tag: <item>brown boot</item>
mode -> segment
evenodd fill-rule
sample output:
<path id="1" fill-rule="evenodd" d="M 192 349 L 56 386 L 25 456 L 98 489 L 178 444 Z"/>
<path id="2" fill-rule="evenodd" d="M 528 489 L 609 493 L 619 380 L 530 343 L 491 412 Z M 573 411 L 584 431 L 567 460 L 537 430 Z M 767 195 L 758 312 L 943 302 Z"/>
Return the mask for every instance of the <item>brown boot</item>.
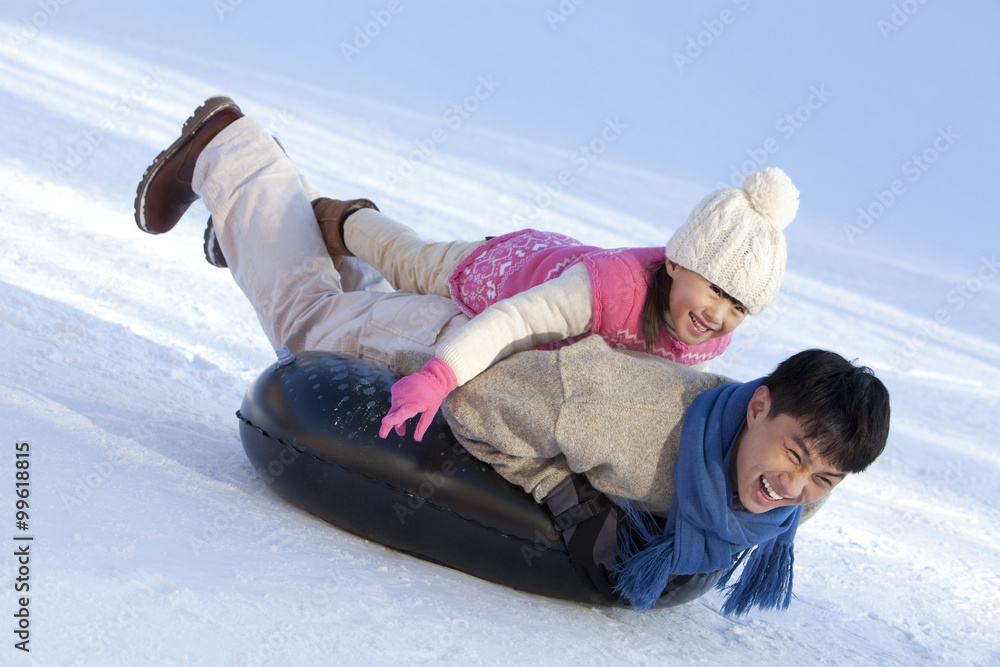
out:
<path id="1" fill-rule="evenodd" d="M 368 199 L 359 199 L 346 201 L 334 200 L 325 197 L 314 200 L 312 204 L 325 243 L 329 253 L 335 260 L 339 257 L 354 255 L 346 246 L 343 240 L 344 224 L 348 217 L 359 210 L 369 208 L 378 211 L 378 207 Z"/>
<path id="2" fill-rule="evenodd" d="M 199 107 L 183 125 L 180 137 L 169 147 L 159 155 L 147 169 L 138 187 L 134 206 L 135 220 L 140 229 L 151 234 L 158 234 L 170 231 L 177 223 L 192 203 L 198 198 L 191 186 L 196 160 L 205 146 L 224 129 L 243 115 L 238 106 L 229 97 L 212 97 Z"/>

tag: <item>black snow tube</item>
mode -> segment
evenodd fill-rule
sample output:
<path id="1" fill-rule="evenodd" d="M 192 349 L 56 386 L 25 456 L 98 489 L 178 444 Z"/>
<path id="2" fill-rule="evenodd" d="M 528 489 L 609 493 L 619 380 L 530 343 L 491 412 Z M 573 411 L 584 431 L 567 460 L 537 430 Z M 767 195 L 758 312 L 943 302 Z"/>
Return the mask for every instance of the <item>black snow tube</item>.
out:
<path id="1" fill-rule="evenodd" d="M 619 598 L 596 593 L 578 577 L 550 513 L 528 494 L 470 455 L 457 441 L 439 413 L 421 442 L 391 433 L 387 439 L 378 438 L 379 425 L 390 404 L 390 387 L 399 377 L 388 370 L 354 358 L 327 352 L 304 352 L 290 363 L 271 365 L 249 388 L 238 413 L 241 437 L 247 457 L 265 482 L 283 498 L 336 526 L 401 551 L 505 586 L 555 598 L 601 605 L 625 605 Z M 715 583 L 717 575 L 699 575 L 674 579 L 656 606 L 679 605 L 701 595 Z"/>

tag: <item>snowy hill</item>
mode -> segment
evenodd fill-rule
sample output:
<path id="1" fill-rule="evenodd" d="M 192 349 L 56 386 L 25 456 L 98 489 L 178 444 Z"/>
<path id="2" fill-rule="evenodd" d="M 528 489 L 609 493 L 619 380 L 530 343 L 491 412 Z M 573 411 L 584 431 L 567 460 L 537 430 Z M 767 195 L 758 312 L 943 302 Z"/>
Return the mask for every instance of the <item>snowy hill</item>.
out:
<path id="1" fill-rule="evenodd" d="M 234 0 L 141 4 L 121 1 L 15 0 L 0 9 L 0 336 L 7 360 L 0 369 L 0 497 L 7 543 L 0 565 L 0 612 L 16 627 L 19 536 L 30 535 L 30 654 L 17 650 L 10 628 L 0 646 L 0 663 L 33 665 L 474 664 L 752 664 L 995 664 L 1000 658 L 996 598 L 1000 585 L 1000 429 L 993 418 L 1000 402 L 997 215 L 985 198 L 996 182 L 998 96 L 995 83 L 978 74 L 998 71 L 1000 12 L 993 3 L 860 3 L 778 9 L 745 0 L 707 3 L 451 3 L 367 2 L 336 9 L 311 1 L 276 7 Z M 737 331 L 734 347 L 712 369 L 742 379 L 758 378 L 795 350 L 827 347 L 873 367 L 892 392 L 893 422 L 888 451 L 868 472 L 844 483 L 816 519 L 799 531 L 794 600 L 789 611 L 724 619 L 715 594 L 684 607 L 641 614 L 558 602 L 505 589 L 374 545 L 316 520 L 271 494 L 243 456 L 234 415 L 247 384 L 274 359 L 253 313 L 230 278 L 200 256 L 206 210 L 198 204 L 169 236 L 144 236 L 132 222 L 132 197 L 142 171 L 204 97 L 228 93 L 274 132 L 314 184 L 332 196 L 365 196 L 430 236 L 482 237 L 530 224 L 604 246 L 661 244 L 702 196 L 759 155 L 787 170 L 803 193 L 801 214 L 789 229 L 789 277 L 775 306 Z M 30 530 L 15 528 L 16 445 L 30 442 Z M 562 169 L 574 180 L 559 192 L 551 185 Z"/>

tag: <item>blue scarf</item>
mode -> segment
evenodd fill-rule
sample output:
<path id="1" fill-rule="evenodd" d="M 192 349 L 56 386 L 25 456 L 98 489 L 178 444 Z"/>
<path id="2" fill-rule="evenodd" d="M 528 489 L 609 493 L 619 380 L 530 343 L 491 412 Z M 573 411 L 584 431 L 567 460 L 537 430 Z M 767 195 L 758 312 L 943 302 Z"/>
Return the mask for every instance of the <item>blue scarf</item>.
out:
<path id="1" fill-rule="evenodd" d="M 746 614 L 752 606 L 786 609 L 790 601 L 792 584 L 793 541 L 803 507 L 781 507 L 759 514 L 732 510 L 733 486 L 729 472 L 735 442 L 746 420 L 746 411 L 754 391 L 763 383 L 761 379 L 747 383 L 730 383 L 698 394 L 685 415 L 678 460 L 674 470 L 675 492 L 665 528 L 661 530 L 651 515 L 635 503 L 627 504 L 623 558 L 616 568 L 617 590 L 638 610 L 651 609 L 667 586 L 669 576 L 727 571 L 716 587 L 729 593 L 722 610 L 726 616 Z M 740 578 L 731 586 L 726 585 L 741 563 L 746 563 Z"/>

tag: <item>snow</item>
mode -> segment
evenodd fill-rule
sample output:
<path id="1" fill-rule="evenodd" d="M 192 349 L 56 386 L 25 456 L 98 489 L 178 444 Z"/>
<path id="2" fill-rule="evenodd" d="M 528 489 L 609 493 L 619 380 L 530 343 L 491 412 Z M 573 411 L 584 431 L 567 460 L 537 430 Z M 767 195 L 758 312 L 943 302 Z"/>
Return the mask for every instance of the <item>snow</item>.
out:
<path id="1" fill-rule="evenodd" d="M 232 0 L 137 3 L 120 0 L 9 0 L 0 11 L 0 338 L 7 361 L 0 369 L 0 488 L 7 545 L 0 563 L 1 663 L 34 665 L 489 664 L 996 664 L 1000 659 L 996 597 L 1000 590 L 999 429 L 1000 377 L 996 212 L 983 193 L 995 190 L 996 166 L 1000 8 L 989 2 L 713 3 L 483 2 L 300 2 L 277 6 Z M 274 358 L 250 308 L 226 273 L 204 263 L 200 246 L 206 210 L 198 204 L 171 234 L 153 238 L 134 228 L 131 199 L 142 171 L 204 97 L 226 93 L 270 127 L 319 189 L 334 196 L 370 196 L 388 213 L 437 238 L 494 235 L 528 224 L 605 246 L 661 244 L 703 195 L 760 155 L 787 170 L 803 193 L 800 215 L 789 228 L 789 272 L 780 298 L 768 312 L 747 322 L 714 370 L 742 379 L 758 378 L 796 350 L 826 346 L 874 368 L 893 394 L 893 424 L 888 450 L 869 471 L 845 482 L 798 538 L 794 602 L 788 611 L 725 619 L 715 593 L 687 606 L 641 614 L 554 601 L 510 590 L 388 550 L 326 525 L 271 494 L 243 456 L 234 415 L 247 385 Z M 17 546 L 30 533 L 30 654 L 15 649 Z M 30 531 L 15 530 L 15 443 L 30 442 Z M 367 28 L 374 35 L 356 54 L 344 49 Z"/>

